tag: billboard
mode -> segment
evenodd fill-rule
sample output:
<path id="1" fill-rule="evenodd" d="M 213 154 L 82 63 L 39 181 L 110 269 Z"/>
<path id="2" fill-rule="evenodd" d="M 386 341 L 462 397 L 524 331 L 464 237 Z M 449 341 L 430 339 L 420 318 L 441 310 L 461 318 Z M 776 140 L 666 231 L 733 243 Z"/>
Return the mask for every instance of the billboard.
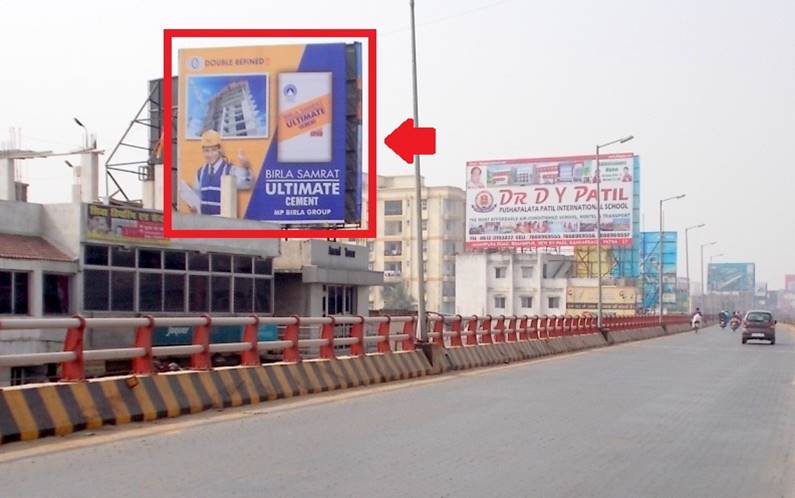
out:
<path id="1" fill-rule="evenodd" d="M 222 176 L 232 176 L 237 193 L 238 217 L 289 225 L 321 225 L 359 222 L 362 202 L 352 198 L 361 194 L 361 134 L 355 131 L 360 124 L 361 89 L 357 85 L 361 52 L 356 44 L 330 43 L 320 44 L 181 49 L 179 53 L 177 148 L 178 185 L 176 189 L 179 211 L 208 215 L 220 215 Z"/>
<path id="2" fill-rule="evenodd" d="M 660 264 L 660 232 L 641 232 L 640 255 L 640 270 L 643 293 L 643 307 L 647 309 L 659 308 Z M 677 300 L 676 292 L 677 286 L 677 232 L 663 232 L 662 246 L 663 300 L 664 304 L 675 304 Z"/>
<path id="3" fill-rule="evenodd" d="M 636 289 L 633 287 L 625 287 L 603 286 L 602 291 L 602 307 L 603 311 L 619 314 L 634 314 L 636 307 Z M 566 308 L 577 314 L 583 314 L 586 312 L 595 314 L 597 312 L 598 296 L 598 287 L 569 287 L 567 291 Z"/>
<path id="4" fill-rule="evenodd" d="M 151 244 L 168 244 L 169 240 L 164 237 L 163 222 L 163 212 L 131 208 L 92 204 L 87 204 L 86 209 L 86 239 L 111 242 L 140 242 L 145 241 Z"/>
<path id="5" fill-rule="evenodd" d="M 791 292 L 795 293 L 795 274 L 789 274 L 784 276 L 784 290 L 787 292 Z"/>
<path id="6" fill-rule="evenodd" d="M 708 266 L 708 275 L 707 279 L 709 292 L 754 292 L 755 288 L 755 267 L 754 263 L 710 263 Z"/>
<path id="7" fill-rule="evenodd" d="M 552 158 L 539 158 L 468 162 L 466 166 L 467 194 L 466 248 L 471 249 L 526 247 L 552 247 L 594 245 L 596 241 L 597 197 L 597 174 L 595 156 L 571 156 Z M 602 243 L 607 246 L 627 246 L 632 244 L 634 193 L 633 173 L 636 157 L 630 153 L 600 156 L 601 223 Z"/>

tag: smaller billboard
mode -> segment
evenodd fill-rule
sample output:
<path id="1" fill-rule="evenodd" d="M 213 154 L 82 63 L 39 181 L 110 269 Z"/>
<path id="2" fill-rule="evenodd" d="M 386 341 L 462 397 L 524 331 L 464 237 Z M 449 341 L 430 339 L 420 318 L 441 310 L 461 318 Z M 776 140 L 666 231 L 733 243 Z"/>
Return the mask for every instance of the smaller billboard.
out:
<path id="1" fill-rule="evenodd" d="M 755 288 L 755 267 L 754 263 L 710 263 L 708 266 L 708 289 L 712 292 L 754 292 Z"/>
<path id="2" fill-rule="evenodd" d="M 624 287 L 603 286 L 602 291 L 602 307 L 603 311 L 622 315 L 635 313 L 636 305 L 636 289 L 633 287 L 623 286 Z M 569 287 L 567 291 L 566 308 L 576 314 L 583 314 L 587 312 L 596 313 L 598 305 L 598 287 Z"/>
<path id="3" fill-rule="evenodd" d="M 788 274 L 784 276 L 785 284 L 784 283 L 784 288 L 786 292 L 791 292 L 795 293 L 795 274 Z"/>
<path id="4" fill-rule="evenodd" d="M 755 296 L 764 298 L 767 297 L 768 289 L 767 283 L 765 282 L 758 282 L 755 287 Z"/>
<path id="5" fill-rule="evenodd" d="M 163 226 L 163 212 L 131 208 L 89 204 L 86 208 L 86 239 L 113 242 L 140 242 L 145 241 L 149 243 L 166 244 L 170 241 L 164 237 Z"/>

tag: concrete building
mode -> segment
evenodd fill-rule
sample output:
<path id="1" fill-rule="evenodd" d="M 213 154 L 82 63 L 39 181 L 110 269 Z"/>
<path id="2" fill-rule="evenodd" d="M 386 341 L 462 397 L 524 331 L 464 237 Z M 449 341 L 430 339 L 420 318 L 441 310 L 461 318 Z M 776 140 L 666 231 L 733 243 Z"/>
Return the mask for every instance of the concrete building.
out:
<path id="1" fill-rule="evenodd" d="M 203 123 L 203 130 L 213 129 L 217 131 L 224 137 L 266 136 L 267 132 L 263 110 L 258 109 L 247 81 L 237 81 L 228 84 L 207 103 L 208 108 Z"/>
<path id="2" fill-rule="evenodd" d="M 282 241 L 281 255 L 274 259 L 275 280 L 278 291 L 275 312 L 277 316 L 290 316 L 296 314 L 304 316 L 353 315 L 369 315 L 368 303 L 370 286 L 382 285 L 384 273 L 368 270 L 368 254 L 366 246 L 329 242 L 324 240 L 310 239 L 312 240 Z"/>
<path id="3" fill-rule="evenodd" d="M 384 272 L 384 288 L 372 288 L 370 295 L 370 307 L 377 310 L 394 307 L 387 295 L 398 286 L 402 286 L 415 302 L 418 290 L 417 265 L 421 260 L 425 267 L 426 310 L 453 314 L 456 300 L 456 255 L 463 252 L 465 194 L 462 189 L 448 186 L 430 187 L 423 185 L 422 192 L 423 201 L 421 222 L 423 227 L 424 251 L 421 259 L 416 253 L 416 209 L 413 204 L 415 192 L 413 175 L 399 176 L 379 176 L 377 205 L 378 225 L 377 240 L 368 242 L 373 270 Z"/>
<path id="4" fill-rule="evenodd" d="M 574 263 L 573 256 L 560 254 L 500 252 L 459 254 L 455 259 L 456 271 L 455 289 L 456 295 L 455 312 L 463 315 L 480 314 L 528 315 L 563 314 L 567 313 L 567 297 L 568 277 Z"/>

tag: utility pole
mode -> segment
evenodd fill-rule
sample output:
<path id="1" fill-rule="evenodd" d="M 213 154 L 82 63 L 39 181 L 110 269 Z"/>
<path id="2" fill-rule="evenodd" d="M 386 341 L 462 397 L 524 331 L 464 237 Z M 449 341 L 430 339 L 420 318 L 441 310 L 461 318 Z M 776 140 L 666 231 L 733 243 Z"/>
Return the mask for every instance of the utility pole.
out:
<path id="1" fill-rule="evenodd" d="M 416 242 L 418 288 L 417 299 L 417 321 L 416 332 L 418 341 L 423 342 L 427 341 L 427 334 L 425 320 L 425 286 L 422 223 L 422 181 L 419 154 L 414 154 L 415 193 L 415 210 L 416 218 L 415 229 L 417 244 Z M 414 4 L 414 0 L 409 0 L 411 16 L 412 77 L 413 89 L 413 112 L 414 126 L 419 128 L 418 101 L 417 65 L 416 46 L 416 38 Z"/>

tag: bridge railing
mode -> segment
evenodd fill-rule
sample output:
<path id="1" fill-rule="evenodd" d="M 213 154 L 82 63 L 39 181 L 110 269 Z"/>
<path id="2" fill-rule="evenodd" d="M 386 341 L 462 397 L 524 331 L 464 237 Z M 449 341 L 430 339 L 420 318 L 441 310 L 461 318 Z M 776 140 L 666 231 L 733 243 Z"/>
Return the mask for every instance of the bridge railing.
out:
<path id="1" fill-rule="evenodd" d="M 117 360 L 130 360 L 132 374 L 157 374 L 157 358 L 188 358 L 190 370 L 207 370 L 213 367 L 212 357 L 217 354 L 238 355 L 240 364 L 246 366 L 260 365 L 265 354 L 276 354 L 284 362 L 299 362 L 308 351 L 317 351 L 318 358 L 333 359 L 341 347 L 351 356 L 363 356 L 369 352 L 387 354 L 393 351 L 411 351 L 415 349 L 416 316 L 400 316 L 263 317 L 257 316 L 150 316 L 123 318 L 86 318 L 78 315 L 70 318 L 9 318 L 0 320 L 0 333 L 11 330 L 66 330 L 63 343 L 63 351 L 42 353 L 0 354 L 0 367 L 60 365 L 59 380 L 78 381 L 86 379 L 86 362 Z M 475 315 L 469 316 L 429 313 L 427 325 L 431 342 L 443 347 L 450 347 L 548 339 L 594 333 L 598 332 L 596 318 L 591 316 L 553 315 Z M 89 349 L 84 347 L 87 329 L 97 333 L 134 332 L 134 346 L 123 348 Z M 611 316 L 603 318 L 603 328 L 612 331 L 628 330 L 660 325 L 660 316 Z M 191 329 L 190 344 L 156 345 L 153 339 L 157 327 L 187 327 Z M 234 342 L 212 342 L 211 337 L 212 326 L 242 326 L 241 340 Z M 276 326 L 280 332 L 274 340 L 259 340 L 258 331 L 261 325 Z M 662 324 L 669 325 L 690 323 L 687 315 L 667 315 L 662 317 Z M 301 338 L 301 329 L 315 329 L 315 337 Z"/>

